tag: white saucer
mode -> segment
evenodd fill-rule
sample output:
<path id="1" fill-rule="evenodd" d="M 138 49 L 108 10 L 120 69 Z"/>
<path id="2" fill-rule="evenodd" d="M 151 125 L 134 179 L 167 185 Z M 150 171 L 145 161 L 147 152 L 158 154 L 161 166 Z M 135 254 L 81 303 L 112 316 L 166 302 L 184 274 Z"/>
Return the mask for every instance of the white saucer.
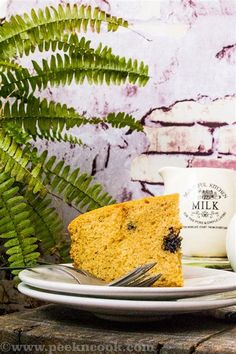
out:
<path id="1" fill-rule="evenodd" d="M 58 293 L 64 293 L 106 298 L 129 299 L 174 299 L 186 297 L 190 297 L 204 295 L 232 290 L 236 290 L 236 273 L 220 270 L 187 266 L 183 266 L 184 280 L 184 287 L 151 287 L 147 288 L 129 287 L 113 287 L 105 286 L 83 285 L 78 284 L 72 277 L 57 269 L 51 269 L 45 266 L 35 268 L 36 272 L 25 270 L 19 273 L 19 278 L 26 284 L 39 289 L 44 290 L 54 291 Z"/>
<path id="2" fill-rule="evenodd" d="M 28 296 L 49 302 L 58 303 L 83 310 L 89 311 L 103 318 L 115 320 L 123 320 L 136 321 L 149 319 L 152 320 L 159 319 L 160 316 L 184 313 L 188 313 L 219 308 L 234 305 L 236 304 L 236 299 L 204 301 L 192 300 L 182 302 L 178 300 L 176 301 L 152 301 L 126 300 L 97 298 L 80 296 L 60 294 L 43 291 L 33 288 L 21 282 L 18 286 L 18 290 L 22 293 Z"/>

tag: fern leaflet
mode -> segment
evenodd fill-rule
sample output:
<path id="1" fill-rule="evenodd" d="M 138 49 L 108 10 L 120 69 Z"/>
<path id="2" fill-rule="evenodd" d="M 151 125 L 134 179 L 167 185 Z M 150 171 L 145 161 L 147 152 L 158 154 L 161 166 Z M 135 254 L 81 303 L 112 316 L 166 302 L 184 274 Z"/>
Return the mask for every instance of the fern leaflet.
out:
<path id="1" fill-rule="evenodd" d="M 47 186 L 52 192 L 56 191 L 60 195 L 62 195 L 65 201 L 70 205 L 74 205 L 84 210 L 90 210 L 95 209 L 107 205 L 116 203 L 108 193 L 102 191 L 101 185 L 92 183 L 93 177 L 88 175 L 85 173 L 81 173 L 79 168 L 78 168 L 71 172 L 70 170 L 70 166 L 66 165 L 64 161 L 61 161 L 55 164 L 56 157 L 53 156 L 47 160 L 47 154 L 43 153 L 40 158 L 41 162 L 45 161 L 43 164 L 43 168 L 46 176 L 44 182 Z"/>
<path id="2" fill-rule="evenodd" d="M 44 37 L 39 39 L 37 43 L 33 43 L 29 40 L 23 40 L 22 46 L 18 52 L 19 57 L 24 55 L 22 54 L 28 55 L 35 52 L 36 48 L 41 52 L 45 52 L 49 51 L 53 52 L 62 51 L 71 55 L 78 53 L 91 53 L 89 54 L 95 53 L 95 50 L 92 48 L 90 46 L 91 41 L 87 41 L 83 36 L 80 40 L 76 33 L 68 34 L 62 34 L 58 37 L 53 39 L 45 39 Z"/>
<path id="3" fill-rule="evenodd" d="M 63 236 L 62 232 L 63 230 L 63 226 L 62 221 L 56 211 L 51 205 L 51 199 L 47 197 L 42 198 L 40 195 L 31 193 L 22 187 L 21 193 L 27 203 L 27 207 L 29 211 L 29 219 L 31 220 L 31 224 L 34 225 L 35 232 L 40 242 L 39 246 L 45 255 L 49 253 L 53 254 L 60 253 L 61 244 L 63 243 Z"/>
<path id="4" fill-rule="evenodd" d="M 15 142 L 13 138 L 0 129 L 0 170 L 3 172 L 8 173 L 18 181 L 25 181 L 29 189 L 36 193 L 39 191 L 43 195 L 47 194 L 47 190 L 42 183 L 39 175 L 41 172 L 41 167 L 40 163 L 32 169 L 29 168 L 30 162 L 30 155 L 20 147 L 20 145 Z"/>
<path id="5" fill-rule="evenodd" d="M 7 239 L 3 246 L 7 249 L 6 254 L 9 256 L 8 261 L 11 267 L 24 266 L 28 266 L 34 264 L 40 255 L 36 250 L 38 247 L 37 242 L 37 238 L 33 236 L 34 234 L 34 229 L 29 218 L 29 213 L 27 210 L 27 205 L 24 201 L 23 197 L 18 195 L 19 187 L 14 186 L 15 179 L 10 177 L 5 173 L 0 173 L 0 239 Z M 13 271 L 13 274 L 17 274 L 17 271 Z"/>
<path id="6" fill-rule="evenodd" d="M 21 130 L 31 135 L 35 140 L 37 136 L 42 139 L 45 138 L 54 141 L 62 141 L 69 142 L 73 144 L 81 144 L 80 139 L 63 132 L 64 128 L 67 130 L 76 126 L 78 127 L 85 124 L 92 124 L 107 123 L 116 128 L 120 128 L 127 127 L 133 130 L 142 131 L 143 129 L 142 125 L 134 119 L 131 115 L 123 113 L 109 113 L 107 117 L 103 118 L 99 118 L 95 117 L 91 118 L 86 118 L 75 111 L 75 109 L 58 103 L 48 102 L 44 98 L 41 102 L 39 98 L 32 97 L 24 102 L 16 99 L 13 103 L 8 101 L 4 104 L 0 102 L 0 124 L 3 120 L 5 125 L 8 124 L 6 128 L 11 130 L 12 134 L 14 129 L 19 141 L 21 135 L 22 137 L 21 144 L 27 135 L 22 136 Z"/>
<path id="7" fill-rule="evenodd" d="M 6 61 L 0 60 L 0 71 L 4 71 L 9 70 L 17 71 L 22 69 L 22 66 L 13 61 L 8 61 L 10 60 Z"/>
<path id="8" fill-rule="evenodd" d="M 139 66 L 137 60 L 132 61 L 131 58 L 127 61 L 123 58 L 114 55 L 100 56 L 88 54 L 81 55 L 79 54 L 69 57 L 66 53 L 63 58 L 58 52 L 56 55 L 52 55 L 50 61 L 43 59 L 41 67 L 36 61 L 32 61 L 34 67 L 35 73 L 31 74 L 28 69 L 24 68 L 20 71 L 14 73 L 10 71 L 0 73 L 2 83 L 0 91 L 0 95 L 6 98 L 16 91 L 21 96 L 28 96 L 33 94 L 36 89 L 46 89 L 48 84 L 55 86 L 71 84 L 73 78 L 77 84 L 82 84 L 86 78 L 89 84 L 103 84 L 105 81 L 108 86 L 111 83 L 118 85 L 127 81 L 133 84 L 137 82 L 142 86 L 146 84 L 149 78 L 148 73 L 148 69 L 142 61 Z"/>
<path id="9" fill-rule="evenodd" d="M 79 32 L 83 31 L 86 32 L 88 27 L 94 31 L 100 32 L 101 23 L 103 22 L 107 24 L 108 31 L 116 31 L 119 26 L 127 27 L 128 23 L 122 19 L 108 14 L 98 8 L 96 8 L 92 11 L 91 7 L 82 5 L 80 7 L 75 4 L 71 7 L 68 3 L 65 10 L 60 4 L 57 9 L 53 7 L 46 7 L 44 11 L 39 9 L 37 14 L 33 8 L 31 11 L 31 16 L 25 13 L 23 16 L 16 15 L 11 17 L 10 21 L 5 21 L 3 25 L 0 28 L 0 49 L 1 57 L 9 58 L 9 56 L 13 57 L 18 51 L 22 53 L 23 40 L 31 41 L 33 45 L 39 42 L 41 38 L 51 39 L 60 38 L 62 33 L 69 33 L 75 30 Z"/>

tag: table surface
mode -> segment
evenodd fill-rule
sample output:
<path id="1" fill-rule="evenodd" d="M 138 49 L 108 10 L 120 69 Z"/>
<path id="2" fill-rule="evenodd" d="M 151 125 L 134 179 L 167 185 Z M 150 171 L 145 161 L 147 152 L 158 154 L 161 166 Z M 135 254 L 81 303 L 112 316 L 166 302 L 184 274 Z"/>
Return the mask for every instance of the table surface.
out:
<path id="1" fill-rule="evenodd" d="M 15 345 L 19 344 L 24 346 L 21 352 L 28 353 L 120 353 L 144 353 L 177 354 L 181 353 L 221 354 L 236 353 L 236 324 L 210 317 L 205 314 L 185 315 L 174 316 L 164 320 L 146 323 L 126 323 L 112 322 L 100 319 L 87 312 L 63 307 L 59 305 L 46 305 L 36 309 L 0 316 L 0 353 L 12 353 Z"/>

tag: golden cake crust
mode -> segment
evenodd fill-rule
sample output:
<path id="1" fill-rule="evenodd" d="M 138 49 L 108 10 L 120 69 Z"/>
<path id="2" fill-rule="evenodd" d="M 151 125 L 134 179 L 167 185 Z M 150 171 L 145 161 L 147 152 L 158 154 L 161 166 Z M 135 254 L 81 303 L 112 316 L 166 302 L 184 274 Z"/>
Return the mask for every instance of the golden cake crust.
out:
<path id="1" fill-rule="evenodd" d="M 180 237 L 178 237 L 181 226 L 179 219 L 179 197 L 177 193 L 170 195 L 145 198 L 104 207 L 88 212 L 77 217 L 70 223 L 68 228 L 71 236 L 71 258 L 73 259 L 75 267 L 87 270 L 108 282 L 113 280 L 137 266 L 156 260 L 157 264 L 152 270 L 153 275 L 160 272 L 164 275 L 153 286 L 183 286 L 183 280 L 181 262 L 181 253 L 179 248 L 175 249 L 176 244 L 179 244 Z"/>

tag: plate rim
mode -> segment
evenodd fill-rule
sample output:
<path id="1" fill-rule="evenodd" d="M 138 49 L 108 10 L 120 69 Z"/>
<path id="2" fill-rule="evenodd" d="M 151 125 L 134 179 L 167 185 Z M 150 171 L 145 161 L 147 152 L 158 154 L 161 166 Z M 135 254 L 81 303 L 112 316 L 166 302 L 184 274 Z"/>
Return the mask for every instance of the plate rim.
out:
<path id="1" fill-rule="evenodd" d="M 55 286 L 51 285 L 54 284 L 49 280 L 42 279 L 40 284 L 38 284 L 39 279 L 33 278 L 26 277 L 28 271 L 27 269 L 22 271 L 18 275 L 21 281 L 30 286 L 39 289 L 50 291 L 55 291 L 59 293 L 64 293 L 82 295 L 106 297 L 107 298 L 115 296 L 125 298 L 126 295 L 133 298 L 156 297 L 168 297 L 172 296 L 176 298 L 179 296 L 193 296 L 196 294 L 211 294 L 215 292 L 235 290 L 236 288 L 236 273 L 215 269 L 210 269 L 208 268 L 183 265 L 183 269 L 188 270 L 192 270 L 213 273 L 215 274 L 224 272 L 225 274 L 235 277 L 235 285 L 210 285 L 204 286 L 202 284 L 200 288 L 192 287 L 152 287 L 145 288 L 129 287 L 110 287 L 106 286 L 86 285 L 69 283 L 61 283 L 63 284 L 58 290 L 58 282 Z"/>
<path id="2" fill-rule="evenodd" d="M 157 301 L 143 300 L 143 301 L 127 299 L 116 299 L 102 298 L 79 296 L 74 295 L 58 294 L 48 292 L 33 288 L 22 282 L 18 286 L 18 290 L 22 293 L 28 296 L 34 297 L 41 300 L 46 301 L 60 303 L 69 306 L 80 306 L 85 307 L 87 311 L 99 313 L 100 310 L 113 310 L 117 309 L 118 312 L 128 310 L 141 312 L 146 314 L 152 311 L 170 312 L 177 313 L 173 310 L 196 312 L 194 311 L 202 311 L 208 309 L 213 309 L 223 307 L 232 306 L 236 304 L 236 298 L 232 299 L 226 299 L 194 301 L 187 301 L 181 302 L 176 300 L 164 301 Z M 99 306 L 103 308 L 98 308 Z"/>

